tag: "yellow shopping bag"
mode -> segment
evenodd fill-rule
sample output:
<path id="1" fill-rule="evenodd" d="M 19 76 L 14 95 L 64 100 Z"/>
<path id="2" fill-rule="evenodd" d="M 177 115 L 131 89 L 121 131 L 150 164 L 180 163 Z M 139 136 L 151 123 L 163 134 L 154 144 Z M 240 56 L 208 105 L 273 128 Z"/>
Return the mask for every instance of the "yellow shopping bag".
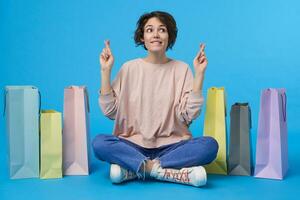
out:
<path id="1" fill-rule="evenodd" d="M 62 117 L 61 113 L 53 110 L 47 110 L 41 112 L 40 121 L 40 179 L 58 178 L 62 178 Z"/>
<path id="2" fill-rule="evenodd" d="M 225 95 L 225 91 L 223 87 L 219 88 L 213 87 L 208 89 L 206 108 L 205 118 L 204 123 L 204 136 L 210 136 L 217 140 L 219 147 L 218 153 L 216 159 L 211 163 L 205 166 L 207 173 L 218 174 L 222 174 L 227 175 L 226 150 L 226 110 Z"/>

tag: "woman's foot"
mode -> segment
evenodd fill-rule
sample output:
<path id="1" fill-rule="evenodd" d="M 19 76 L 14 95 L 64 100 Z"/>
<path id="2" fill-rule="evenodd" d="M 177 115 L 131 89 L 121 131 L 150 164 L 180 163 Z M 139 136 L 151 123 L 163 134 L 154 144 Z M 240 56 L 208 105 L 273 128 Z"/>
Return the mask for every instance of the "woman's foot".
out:
<path id="1" fill-rule="evenodd" d="M 137 176 L 134 172 L 133 172 L 123 168 L 116 164 L 111 164 L 110 171 L 110 178 L 113 184 L 114 183 L 116 184 L 121 183 L 127 181 L 132 180 L 138 177 Z"/>
<path id="2" fill-rule="evenodd" d="M 206 184 L 207 178 L 206 172 L 204 167 L 200 166 L 191 167 L 187 168 L 183 168 L 179 170 L 177 169 L 166 168 L 162 168 L 159 163 L 155 163 L 149 176 L 159 180 L 172 182 L 186 184 L 191 185 L 197 187 L 203 186 Z"/>

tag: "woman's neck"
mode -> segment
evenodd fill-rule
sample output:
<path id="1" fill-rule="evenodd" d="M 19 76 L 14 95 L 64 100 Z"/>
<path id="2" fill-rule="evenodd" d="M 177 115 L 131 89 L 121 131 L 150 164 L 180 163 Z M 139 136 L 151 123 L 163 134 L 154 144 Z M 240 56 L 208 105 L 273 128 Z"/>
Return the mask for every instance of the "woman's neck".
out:
<path id="1" fill-rule="evenodd" d="M 161 54 L 157 53 L 153 53 L 149 52 L 147 56 L 147 57 L 144 58 L 145 61 L 155 64 L 164 64 L 166 63 L 171 59 L 167 58 L 167 57 L 165 53 Z"/>

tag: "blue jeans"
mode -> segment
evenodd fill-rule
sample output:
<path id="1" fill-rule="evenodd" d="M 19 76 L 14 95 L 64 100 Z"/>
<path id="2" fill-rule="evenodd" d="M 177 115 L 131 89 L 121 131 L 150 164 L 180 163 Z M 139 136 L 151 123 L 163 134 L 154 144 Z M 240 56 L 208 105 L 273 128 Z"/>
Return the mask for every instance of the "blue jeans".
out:
<path id="1" fill-rule="evenodd" d="M 216 158 L 218 150 L 218 144 L 214 138 L 210 137 L 200 137 L 182 141 L 172 144 L 166 145 L 156 148 L 145 148 L 129 141 L 112 135 L 108 135 L 100 134 L 95 137 L 92 143 L 95 156 L 100 160 L 119 165 L 124 168 L 135 172 L 139 177 L 143 177 L 139 171 L 142 165 L 147 160 L 151 160 L 155 159 L 160 161 L 162 168 L 171 168 L 180 169 L 184 167 L 189 167 L 203 165 L 210 163 Z"/>

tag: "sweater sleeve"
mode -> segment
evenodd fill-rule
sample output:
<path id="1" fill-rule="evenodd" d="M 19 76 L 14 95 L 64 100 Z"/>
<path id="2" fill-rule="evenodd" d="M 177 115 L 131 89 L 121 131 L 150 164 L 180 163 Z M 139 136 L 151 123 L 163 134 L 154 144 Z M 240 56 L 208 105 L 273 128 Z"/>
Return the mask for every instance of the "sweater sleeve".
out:
<path id="1" fill-rule="evenodd" d="M 119 98 L 122 87 L 122 81 L 124 74 L 123 66 L 112 83 L 112 91 L 111 89 L 110 93 L 106 94 L 105 95 L 101 94 L 101 90 L 99 90 L 99 97 L 98 99 L 99 105 L 104 115 L 109 118 L 113 120 L 115 119 L 118 108 L 119 102 Z"/>
<path id="2" fill-rule="evenodd" d="M 192 120 L 196 119 L 200 114 L 204 102 L 204 98 L 202 94 L 202 91 L 196 92 L 193 91 L 193 80 L 194 78 L 191 70 L 188 68 L 185 74 L 185 75 L 182 87 L 181 94 L 179 101 L 179 106 L 177 106 L 176 113 L 177 117 L 180 121 L 188 126 L 192 123 Z"/>

